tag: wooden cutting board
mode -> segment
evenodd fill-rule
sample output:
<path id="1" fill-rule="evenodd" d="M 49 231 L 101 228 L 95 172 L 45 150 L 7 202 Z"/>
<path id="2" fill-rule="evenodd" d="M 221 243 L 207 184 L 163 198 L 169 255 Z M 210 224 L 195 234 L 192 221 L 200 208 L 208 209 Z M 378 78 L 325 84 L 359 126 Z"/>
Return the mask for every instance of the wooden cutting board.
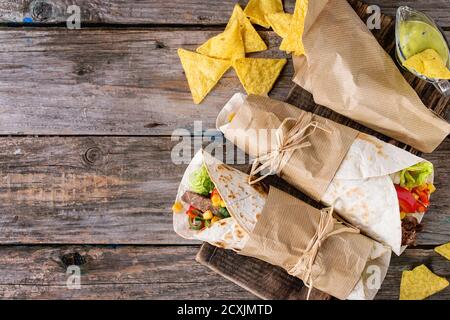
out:
<path id="1" fill-rule="evenodd" d="M 200 263 L 263 299 L 294 299 L 305 300 L 307 289 L 300 279 L 290 276 L 283 269 L 253 258 L 241 256 L 232 251 L 221 249 L 205 243 L 198 252 L 196 259 Z M 361 125 L 320 105 L 315 104 L 312 95 L 301 87 L 294 85 L 286 100 L 289 103 L 308 111 L 322 116 L 375 136 L 383 140 L 388 141 L 413 153 L 420 154 L 416 150 Z M 446 109 L 450 102 L 450 98 L 445 98 L 430 84 L 415 77 L 408 72 L 402 70 L 404 76 L 421 98 L 425 105 L 447 120 Z M 382 47 L 388 52 L 395 61 L 395 19 L 389 16 L 381 15 L 381 29 L 372 31 Z M 276 177 L 270 177 L 267 182 L 306 201 L 316 207 L 320 207 L 320 205 L 311 200 Z M 371 15 L 366 12 L 368 5 L 356 0 L 347 0 L 364 22 Z M 310 299 L 323 300 L 333 298 L 328 295 L 317 290 L 313 290 Z"/>

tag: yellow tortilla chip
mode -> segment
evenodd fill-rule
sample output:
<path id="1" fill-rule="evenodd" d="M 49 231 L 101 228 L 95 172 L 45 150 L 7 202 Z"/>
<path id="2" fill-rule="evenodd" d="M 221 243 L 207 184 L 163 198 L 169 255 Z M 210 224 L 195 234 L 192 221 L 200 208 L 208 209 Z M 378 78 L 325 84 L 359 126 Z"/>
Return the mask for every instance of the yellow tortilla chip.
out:
<path id="1" fill-rule="evenodd" d="M 282 38 L 284 38 L 288 35 L 290 28 L 290 26 L 293 15 L 288 13 L 283 12 L 279 12 L 279 13 L 268 14 L 266 17 L 267 20 L 274 31 L 274 32 Z"/>
<path id="2" fill-rule="evenodd" d="M 276 59 L 254 58 L 243 58 L 235 61 L 233 66 L 243 86 L 248 94 L 261 95 L 267 95 L 272 88 L 282 69 L 288 60 L 284 59 Z"/>
<path id="3" fill-rule="evenodd" d="M 241 31 L 242 39 L 244 43 L 245 53 L 257 52 L 267 50 L 267 46 L 266 45 L 252 25 L 244 13 L 242 9 L 239 4 L 236 4 L 233 11 L 232 15 L 227 25 L 225 30 L 227 30 L 232 26 L 233 22 L 237 20 L 239 24 Z"/>
<path id="4" fill-rule="evenodd" d="M 435 50 L 431 49 L 428 49 L 411 57 L 404 62 L 403 61 L 403 66 L 410 70 L 414 70 L 418 73 L 423 75 L 429 78 L 438 79 L 450 79 L 450 70 L 446 66 L 443 60 L 439 54 Z"/>
<path id="5" fill-rule="evenodd" d="M 449 260 L 450 260 L 450 241 L 449 243 L 439 246 L 434 249 L 435 251 L 436 252 L 444 257 Z"/>
<path id="6" fill-rule="evenodd" d="M 218 82 L 225 72 L 232 66 L 230 61 L 211 58 L 200 54 L 182 49 L 178 49 L 178 54 L 184 70 L 194 102 L 194 103 L 199 104 Z"/>
<path id="7" fill-rule="evenodd" d="M 249 18 L 251 22 L 262 26 L 266 28 L 270 28 L 270 25 L 266 18 L 266 15 L 278 12 L 283 12 L 283 7 L 282 0 L 250 0 L 247 5 L 244 11 Z"/>
<path id="8" fill-rule="evenodd" d="M 280 50 L 291 52 L 298 56 L 305 54 L 304 46 L 302 41 L 306 16 L 308 9 L 308 0 L 297 0 L 294 12 L 289 29 L 287 36 L 283 40 L 280 46 Z"/>
<path id="9" fill-rule="evenodd" d="M 402 275 L 400 291 L 400 300 L 422 300 L 446 288 L 450 283 L 444 278 L 440 277 L 436 275 L 432 272 L 424 265 L 420 265 L 411 271 L 403 271 Z"/>
<path id="10" fill-rule="evenodd" d="M 240 29 L 239 22 L 236 20 L 232 22 L 232 23 L 229 29 L 226 30 L 222 33 L 210 39 L 201 46 L 197 48 L 197 52 L 208 56 L 213 58 L 224 59 L 229 59 L 234 60 L 240 58 L 245 57 L 245 51 Z"/>

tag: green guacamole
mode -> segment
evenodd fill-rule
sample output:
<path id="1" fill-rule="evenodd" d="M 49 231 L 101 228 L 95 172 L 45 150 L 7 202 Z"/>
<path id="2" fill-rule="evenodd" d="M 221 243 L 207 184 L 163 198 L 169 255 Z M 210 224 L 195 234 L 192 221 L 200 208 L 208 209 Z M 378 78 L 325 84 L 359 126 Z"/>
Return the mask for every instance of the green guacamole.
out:
<path id="1" fill-rule="evenodd" d="M 448 49 L 445 40 L 439 31 L 433 26 L 421 21 L 405 21 L 400 23 L 399 30 L 399 40 L 401 49 L 406 59 L 427 49 L 434 49 L 442 58 L 445 64 L 447 64 L 448 58 Z"/>

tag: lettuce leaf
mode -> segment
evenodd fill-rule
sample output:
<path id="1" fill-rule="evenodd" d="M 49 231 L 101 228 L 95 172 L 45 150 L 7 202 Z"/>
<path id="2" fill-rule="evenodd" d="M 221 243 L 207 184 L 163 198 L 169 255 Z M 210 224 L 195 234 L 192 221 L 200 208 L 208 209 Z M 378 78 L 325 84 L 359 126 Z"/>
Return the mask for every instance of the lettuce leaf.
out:
<path id="1" fill-rule="evenodd" d="M 405 188 L 410 189 L 415 187 L 420 186 L 426 183 L 428 178 L 434 171 L 432 163 L 428 162 L 421 162 L 417 164 L 405 169 L 400 172 L 400 185 Z"/>
<path id="2" fill-rule="evenodd" d="M 207 196 L 214 188 L 215 187 L 209 176 L 209 175 L 205 166 L 203 165 L 201 168 L 193 172 L 190 177 L 190 187 L 191 191 L 195 192 L 202 195 Z"/>

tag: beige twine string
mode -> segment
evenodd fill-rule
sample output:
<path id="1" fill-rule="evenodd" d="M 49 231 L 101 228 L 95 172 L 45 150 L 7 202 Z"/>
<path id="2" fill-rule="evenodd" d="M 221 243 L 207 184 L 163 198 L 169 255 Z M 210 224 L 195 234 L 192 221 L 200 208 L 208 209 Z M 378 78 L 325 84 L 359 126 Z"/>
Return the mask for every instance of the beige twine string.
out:
<path id="1" fill-rule="evenodd" d="M 275 174 L 279 175 L 284 167 L 288 162 L 295 151 L 303 148 L 310 147 L 311 143 L 305 140 L 319 129 L 330 134 L 330 131 L 320 126 L 320 125 L 317 121 L 313 121 L 302 128 L 301 119 L 290 118 L 286 118 L 275 132 L 276 140 L 276 148 L 269 152 L 256 158 L 252 165 L 248 180 L 249 184 L 254 184 L 266 178 L 267 176 Z M 283 129 L 286 124 L 291 121 L 295 121 L 295 125 L 285 135 Z M 267 173 L 256 179 L 252 180 L 253 177 L 267 168 L 268 169 Z M 310 128 L 313 128 L 307 134 L 306 131 Z"/>
<path id="2" fill-rule="evenodd" d="M 307 295 L 307 299 L 308 301 L 313 287 L 312 271 L 314 263 L 322 243 L 328 238 L 334 235 L 346 232 L 353 233 L 359 233 L 359 230 L 353 227 L 344 227 L 334 230 L 334 226 L 336 221 L 333 216 L 333 207 L 327 208 L 320 211 L 320 220 L 315 235 L 312 237 L 302 255 L 296 265 L 295 265 L 287 271 L 291 275 L 301 278 L 304 282 L 305 286 L 309 288 Z"/>

